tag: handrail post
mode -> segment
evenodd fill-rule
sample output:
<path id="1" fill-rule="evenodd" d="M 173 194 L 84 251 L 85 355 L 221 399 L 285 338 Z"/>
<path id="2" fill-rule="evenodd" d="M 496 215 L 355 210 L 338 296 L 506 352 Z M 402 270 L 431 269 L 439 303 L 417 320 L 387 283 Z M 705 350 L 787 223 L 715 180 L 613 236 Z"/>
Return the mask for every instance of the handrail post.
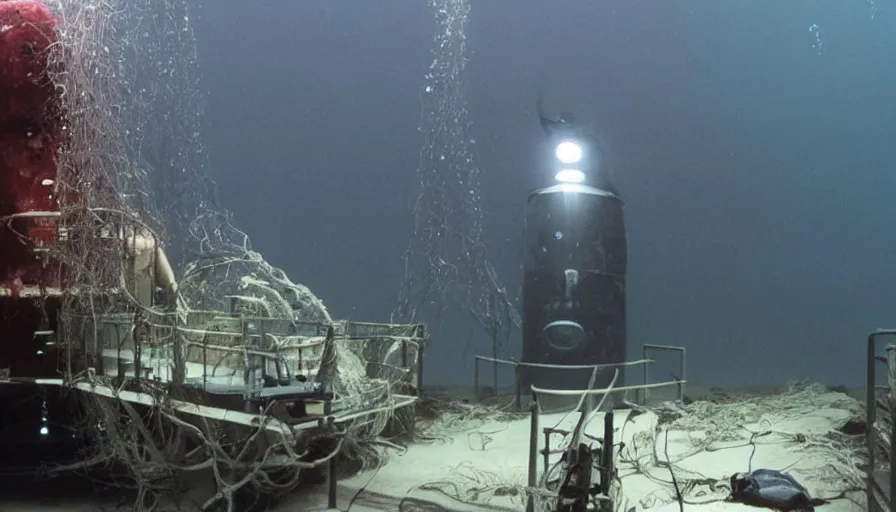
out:
<path id="1" fill-rule="evenodd" d="M 336 509 L 337 503 L 337 469 L 335 457 L 331 457 L 327 464 L 328 503 L 328 507 L 331 509 Z M 329 433 L 332 434 L 335 432 L 334 418 L 331 414 L 327 419 L 327 428 Z"/>
<path id="2" fill-rule="evenodd" d="M 417 365 L 416 369 L 417 377 L 417 396 L 422 397 L 424 393 L 424 361 L 425 347 L 427 342 L 428 336 L 425 326 L 422 324 L 417 324 L 413 330 L 418 339 L 417 346 L 417 354 L 416 361 Z"/>
<path id="3" fill-rule="evenodd" d="M 207 351 L 208 341 L 205 334 L 203 334 L 202 338 L 202 349 L 203 371 L 203 392 L 207 391 L 208 369 Z"/>
<path id="4" fill-rule="evenodd" d="M 612 408 L 604 414 L 604 432 L 602 442 L 601 459 L 600 464 L 601 468 L 600 475 L 601 492 L 606 496 L 610 497 L 610 486 L 613 476 L 614 470 L 613 466 L 614 462 L 613 445 L 614 447 L 614 414 Z"/>
<path id="5" fill-rule="evenodd" d="M 424 367 L 424 356 L 425 338 L 421 338 L 417 345 L 416 369 L 417 379 L 416 393 L 418 397 L 423 397 Z"/>
<path id="6" fill-rule="evenodd" d="M 681 384 L 679 388 L 679 393 L 678 400 L 683 401 L 686 394 L 687 373 L 686 360 L 686 348 L 682 347 L 681 351 L 680 368 L 680 376 Z"/>
<path id="7" fill-rule="evenodd" d="M 887 373 L 888 387 L 887 402 L 890 415 L 890 422 L 891 426 L 896 425 L 896 375 L 893 374 L 896 372 L 896 346 L 892 345 L 888 345 L 886 349 L 887 355 L 887 359 L 888 375 Z M 893 467 L 896 460 L 896 447 L 891 431 L 890 436 L 889 457 L 890 469 L 889 473 L 890 497 L 889 509 L 893 509 L 892 503 L 896 489 L 896 472 Z M 873 429 L 873 425 L 869 425 L 869 427 Z"/>
<path id="8" fill-rule="evenodd" d="M 643 369 L 643 383 L 646 387 L 649 384 L 649 363 L 645 363 Z M 646 406 L 648 401 L 648 390 L 645 386 L 640 393 L 641 406 Z M 642 348 L 643 352 L 642 357 L 644 360 L 648 359 L 647 355 L 649 350 L 648 345 L 644 344 Z"/>
<path id="9" fill-rule="evenodd" d="M 874 423 L 876 419 L 876 396 L 875 358 L 876 352 L 875 348 L 876 332 L 868 335 L 867 341 L 866 398 L 866 424 L 868 430 L 866 436 L 866 445 L 868 460 L 868 469 L 866 477 L 867 482 L 866 487 L 866 500 L 869 510 L 873 511 L 872 504 L 875 503 L 874 488 L 874 477 L 876 442 L 876 433 L 874 427 Z"/>
<path id="10" fill-rule="evenodd" d="M 537 485 L 537 464 L 538 442 L 538 425 L 539 423 L 537 401 L 533 395 L 533 400 L 530 404 L 530 438 L 528 468 L 528 484 L 529 490 L 527 494 L 527 512 L 535 512 L 534 491 Z"/>
<path id="11" fill-rule="evenodd" d="M 473 381 L 474 393 L 474 397 L 477 402 L 480 398 L 479 385 L 479 364 L 480 360 L 478 356 L 474 356 L 474 377 Z"/>
<path id="12" fill-rule="evenodd" d="M 648 354 L 650 350 L 663 351 L 672 351 L 680 353 L 680 357 L 679 370 L 680 374 L 676 380 L 680 382 L 677 388 L 677 397 L 679 401 L 683 400 L 685 394 L 686 384 L 686 348 L 679 346 L 651 344 L 647 343 L 642 346 L 644 360 L 648 359 Z M 642 405 L 646 405 L 648 398 L 648 394 L 649 374 L 649 363 L 644 364 L 644 379 L 643 400 Z"/>

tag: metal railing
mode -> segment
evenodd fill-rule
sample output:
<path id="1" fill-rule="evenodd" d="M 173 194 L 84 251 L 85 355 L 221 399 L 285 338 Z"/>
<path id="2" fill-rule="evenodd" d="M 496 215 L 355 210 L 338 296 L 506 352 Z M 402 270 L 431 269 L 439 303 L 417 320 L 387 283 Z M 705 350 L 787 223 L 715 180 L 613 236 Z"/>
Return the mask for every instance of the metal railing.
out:
<path id="1" fill-rule="evenodd" d="M 164 364 L 172 367 L 165 371 L 163 379 L 174 385 L 185 385 L 188 364 L 201 367 L 201 377 L 194 367 L 191 373 L 199 377 L 199 386 L 206 391 L 212 377 L 235 377 L 241 369 L 243 378 L 237 378 L 249 394 L 257 394 L 261 390 L 252 373 L 277 371 L 277 381 L 305 368 L 313 373 L 326 357 L 322 354 L 328 344 L 343 344 L 362 358 L 374 374 L 384 366 L 392 368 L 402 387 L 413 395 L 421 394 L 423 379 L 423 350 L 426 334 L 423 324 L 399 325 L 340 321 L 332 325 L 310 322 L 290 322 L 280 319 L 237 315 L 211 311 L 192 311 L 185 319 L 173 313 L 146 310 L 142 316 L 130 313 L 114 313 L 102 315 L 92 320 L 99 324 L 97 346 L 98 356 L 97 373 L 104 376 L 103 354 L 118 360 L 112 368 L 117 378 L 131 380 L 150 377 L 141 370 L 151 363 L 144 353 L 147 347 L 152 347 L 155 354 L 163 353 L 168 355 Z M 141 316 L 151 332 L 141 340 L 131 334 Z M 277 342 L 288 338 L 287 345 Z"/>
<path id="2" fill-rule="evenodd" d="M 584 430 L 593 414 L 604 409 L 607 399 L 611 393 L 644 387 L 642 386 L 619 387 L 615 385 L 619 376 L 619 364 L 616 369 L 615 375 L 607 387 L 599 389 L 575 390 L 556 390 L 532 388 L 532 400 L 529 407 L 530 419 L 530 429 L 528 471 L 528 485 L 530 492 L 527 498 L 527 512 L 535 512 L 534 494 L 530 491 L 539 487 L 537 455 L 542 455 L 542 470 L 543 482 L 546 486 L 550 468 L 550 456 L 565 453 L 571 446 L 574 450 L 583 437 L 600 444 L 599 477 L 599 486 L 592 496 L 597 505 L 597 512 L 608 512 L 614 510 L 614 502 L 611 497 L 610 486 L 615 474 L 613 447 L 613 414 L 612 407 L 605 413 L 603 435 L 599 438 L 587 434 Z M 580 394 L 581 398 L 577 408 L 581 415 L 574 430 L 568 431 L 553 427 L 542 428 L 545 444 L 544 449 L 538 450 L 538 435 L 540 415 L 539 394 L 558 395 L 567 395 Z M 560 434 L 566 437 L 572 436 L 570 444 L 565 450 L 551 450 L 550 436 L 554 434 Z M 584 405 L 588 397 L 594 395 L 603 395 L 600 402 L 593 409 Z M 658 383 L 652 387 L 675 384 L 676 380 L 666 383 Z M 597 369 L 601 365 L 595 365 L 592 375 L 592 382 Z"/>
<path id="3" fill-rule="evenodd" d="M 675 380 L 678 384 L 677 396 L 678 400 L 682 400 L 685 394 L 686 378 L 686 348 L 680 346 L 649 344 L 643 344 L 642 356 L 646 361 L 648 358 L 648 354 L 652 351 L 678 352 L 680 354 L 679 363 L 679 374 Z M 648 403 L 649 377 L 649 364 L 644 365 L 643 383 L 644 387 L 640 390 L 641 394 L 640 400 L 642 404 Z"/>
<path id="4" fill-rule="evenodd" d="M 490 362 L 499 365 L 512 366 L 514 370 L 514 386 L 515 400 L 518 409 L 521 413 L 523 409 L 521 398 L 523 390 L 520 375 L 520 368 L 538 368 L 564 370 L 584 370 L 620 368 L 639 366 L 644 367 L 644 374 L 643 385 L 617 386 L 612 391 L 639 391 L 639 403 L 645 404 L 647 400 L 647 390 L 652 389 L 677 386 L 676 398 L 680 401 L 684 398 L 686 382 L 686 349 L 680 346 L 645 344 L 643 348 L 643 358 L 638 360 L 625 362 L 590 365 L 570 365 L 524 362 L 474 355 L 473 383 L 475 399 L 480 399 L 480 362 Z M 656 383 L 649 383 L 649 366 L 656 361 L 647 357 L 650 351 L 671 351 L 680 353 L 679 376 L 671 381 Z M 531 392 L 548 392 L 553 395 L 564 396 L 573 396 L 585 394 L 594 395 L 602 394 L 606 390 L 552 390 L 531 386 Z"/>
<path id="5" fill-rule="evenodd" d="M 894 400 L 896 372 L 896 346 L 891 345 L 887 347 L 887 357 L 878 356 L 877 343 L 879 338 L 885 336 L 896 337 L 896 329 L 874 331 L 867 336 L 866 409 L 866 445 L 868 454 L 866 499 L 869 512 L 888 512 L 893 510 L 893 498 L 896 493 L 896 474 L 893 470 L 892 465 L 896 458 L 896 445 L 893 438 L 893 426 L 896 426 L 896 400 Z M 875 425 L 877 418 L 877 397 L 876 368 L 878 364 L 885 364 L 888 368 L 887 400 L 890 417 L 889 462 L 891 467 L 886 472 L 877 470 L 875 459 L 879 449 L 878 431 Z"/>

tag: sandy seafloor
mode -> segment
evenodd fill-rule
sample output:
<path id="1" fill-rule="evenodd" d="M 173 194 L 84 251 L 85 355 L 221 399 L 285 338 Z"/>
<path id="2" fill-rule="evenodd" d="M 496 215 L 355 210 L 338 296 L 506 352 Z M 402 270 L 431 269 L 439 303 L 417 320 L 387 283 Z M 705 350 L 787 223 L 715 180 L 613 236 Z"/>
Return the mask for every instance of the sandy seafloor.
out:
<path id="1" fill-rule="evenodd" d="M 714 396 L 713 402 L 700 400 L 679 410 L 672 406 L 664 412 L 617 410 L 614 419 L 616 441 L 627 445 L 616 455 L 621 484 L 618 499 L 624 510 L 671 512 L 679 510 L 667 469 L 655 463 L 664 459 L 665 434 L 668 430 L 668 453 L 681 486 L 697 480 L 698 484 L 682 493 L 688 502 L 684 509 L 699 512 L 762 510 L 724 501 L 728 488 L 711 489 L 704 478 L 726 483 L 731 474 L 753 468 L 786 469 L 816 497 L 832 497 L 862 481 L 851 480 L 836 467 L 849 452 L 833 447 L 829 441 L 846 439 L 837 431 L 862 419 L 861 391 L 839 392 L 817 386 L 799 388 L 783 394 L 767 390 L 742 390 L 725 394 L 689 389 L 689 396 Z M 525 511 L 523 492 L 527 475 L 530 420 L 527 415 L 501 413 L 462 403 L 431 422 L 417 426 L 427 441 L 410 445 L 404 453 L 390 453 L 383 467 L 340 480 L 338 488 L 338 510 L 364 511 Z M 96 495 L 88 482 L 51 481 L 35 484 L 23 479 L 1 479 L 0 512 L 72 512 L 133 510 L 112 498 Z M 325 486 L 306 487 L 273 507 L 273 511 L 327 511 Z M 862 493 L 856 490 L 815 509 L 821 512 L 858 512 L 864 510 Z M 541 415 L 539 429 L 552 425 L 570 429 L 578 418 L 578 414 L 548 413 Z M 598 413 L 587 429 L 591 435 L 601 436 L 604 420 Z M 552 448 L 562 439 L 555 435 Z M 544 443 L 539 433 L 539 449 Z"/>

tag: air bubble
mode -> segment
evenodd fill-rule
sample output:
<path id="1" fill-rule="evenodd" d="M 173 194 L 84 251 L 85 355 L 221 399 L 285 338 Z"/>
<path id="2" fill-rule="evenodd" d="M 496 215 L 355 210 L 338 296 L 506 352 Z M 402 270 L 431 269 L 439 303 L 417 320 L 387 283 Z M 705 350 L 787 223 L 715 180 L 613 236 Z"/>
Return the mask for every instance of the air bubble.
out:
<path id="1" fill-rule="evenodd" d="M 472 313 L 479 325 L 487 325 L 496 350 L 514 324 L 520 325 L 519 315 L 507 296 L 488 259 L 485 241 L 480 189 L 480 173 L 473 150 L 476 140 L 469 136 L 471 125 L 463 92 L 466 66 L 469 61 L 466 48 L 466 29 L 470 7 L 470 0 L 430 0 L 436 24 L 436 33 L 432 39 L 433 57 L 426 77 L 423 123 L 419 130 L 424 133 L 425 144 L 421 152 L 422 164 L 418 171 L 420 189 L 414 212 L 417 227 L 410 241 L 405 262 L 406 272 L 397 309 L 391 317 L 411 320 L 420 315 L 417 304 L 431 304 L 437 315 L 451 304 Z M 447 274 L 434 265 L 435 261 L 452 262 L 452 271 Z"/>
<path id="2" fill-rule="evenodd" d="M 823 43 L 821 37 L 821 31 L 820 27 L 816 24 L 812 24 L 809 28 L 809 32 L 814 35 L 815 41 L 812 46 L 816 50 L 818 55 L 822 55 L 823 51 Z"/>

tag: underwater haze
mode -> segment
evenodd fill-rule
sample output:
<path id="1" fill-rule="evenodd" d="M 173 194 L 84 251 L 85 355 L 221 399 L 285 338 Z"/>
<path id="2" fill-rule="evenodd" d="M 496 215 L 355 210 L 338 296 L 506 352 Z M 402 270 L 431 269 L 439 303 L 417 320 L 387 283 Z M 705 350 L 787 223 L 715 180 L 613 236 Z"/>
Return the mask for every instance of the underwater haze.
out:
<path id="1" fill-rule="evenodd" d="M 772 385 L 797 378 L 850 386 L 863 382 L 866 334 L 875 329 L 896 326 L 896 201 L 896 5 L 855 0 L 780 1 L 470 0 L 465 92 L 481 187 L 489 259 L 516 303 L 522 280 L 524 213 L 528 191 L 551 183 L 539 152 L 546 151 L 534 106 L 541 87 L 550 112 L 570 111 L 593 128 L 605 145 L 606 167 L 624 199 L 629 245 L 628 298 L 629 358 L 645 343 L 679 344 L 688 348 L 689 380 L 711 386 Z M 268 260 L 323 298 L 334 317 L 388 322 L 403 274 L 422 146 L 421 104 L 437 26 L 429 3 L 422 0 L 196 0 L 201 5 L 195 24 L 206 102 L 205 137 L 221 199 Z M 427 383 L 468 384 L 473 354 L 491 354 L 491 343 L 469 317 L 457 314 L 433 331 L 425 362 Z M 515 331 L 501 356 L 519 358 L 519 331 Z"/>

